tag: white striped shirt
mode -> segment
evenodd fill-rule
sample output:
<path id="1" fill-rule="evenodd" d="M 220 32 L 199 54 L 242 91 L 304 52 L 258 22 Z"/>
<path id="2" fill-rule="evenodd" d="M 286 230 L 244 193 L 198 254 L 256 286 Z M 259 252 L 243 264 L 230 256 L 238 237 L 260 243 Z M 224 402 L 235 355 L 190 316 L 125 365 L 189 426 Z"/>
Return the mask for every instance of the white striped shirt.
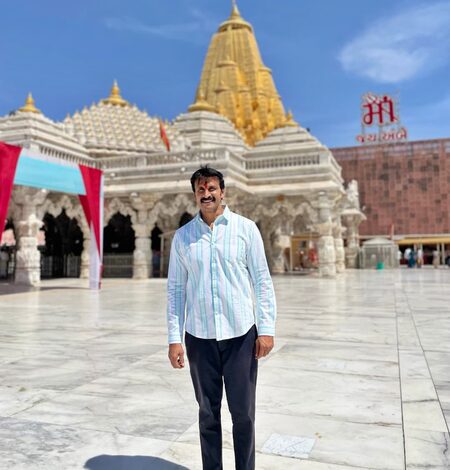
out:
<path id="1" fill-rule="evenodd" d="M 198 338 L 223 340 L 243 335 L 256 323 L 258 334 L 275 336 L 276 302 L 273 286 L 266 260 L 263 243 L 259 230 L 254 222 L 229 210 L 226 206 L 223 213 L 216 219 L 212 229 L 204 222 L 199 213 L 187 224 L 176 231 L 171 248 L 168 278 L 168 297 L 167 314 L 169 343 L 182 343 L 184 330 Z"/>

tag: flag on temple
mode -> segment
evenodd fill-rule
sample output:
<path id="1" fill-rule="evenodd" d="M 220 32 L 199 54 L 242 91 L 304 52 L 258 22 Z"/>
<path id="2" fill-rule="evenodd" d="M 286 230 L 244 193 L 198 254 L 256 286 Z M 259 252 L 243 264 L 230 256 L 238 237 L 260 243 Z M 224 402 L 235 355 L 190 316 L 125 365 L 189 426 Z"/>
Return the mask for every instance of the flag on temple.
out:
<path id="1" fill-rule="evenodd" d="M 161 120 L 159 120 L 160 131 L 160 135 L 161 139 L 164 143 L 166 147 L 167 151 L 170 151 L 170 142 L 167 135 L 165 128 Z"/>

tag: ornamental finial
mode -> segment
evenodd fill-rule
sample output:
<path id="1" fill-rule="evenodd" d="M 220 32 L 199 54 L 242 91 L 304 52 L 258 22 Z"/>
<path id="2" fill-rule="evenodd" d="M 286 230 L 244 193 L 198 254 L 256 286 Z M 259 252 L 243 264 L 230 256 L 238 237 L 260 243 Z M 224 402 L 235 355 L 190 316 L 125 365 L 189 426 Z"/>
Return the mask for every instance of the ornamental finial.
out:
<path id="1" fill-rule="evenodd" d="M 120 89 L 118 85 L 117 80 L 114 80 L 113 85 L 111 89 L 110 96 L 107 98 L 100 101 L 104 104 L 109 104 L 121 106 L 129 106 L 129 104 L 126 100 L 121 97 L 120 93 Z"/>
<path id="2" fill-rule="evenodd" d="M 18 109 L 18 111 L 25 112 L 30 112 L 34 113 L 41 114 L 40 110 L 36 108 L 34 100 L 32 96 L 31 92 L 29 92 L 24 106 Z"/>

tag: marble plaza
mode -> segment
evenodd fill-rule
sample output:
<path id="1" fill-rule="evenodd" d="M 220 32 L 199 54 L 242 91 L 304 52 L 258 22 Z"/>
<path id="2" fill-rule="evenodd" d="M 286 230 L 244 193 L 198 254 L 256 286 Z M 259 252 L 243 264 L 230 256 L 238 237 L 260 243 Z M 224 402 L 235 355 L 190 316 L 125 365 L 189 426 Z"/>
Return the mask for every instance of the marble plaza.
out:
<path id="1" fill-rule="evenodd" d="M 448 422 L 450 418 L 450 318 L 449 295 L 450 269 L 402 270 L 386 271 L 347 271 L 335 279 L 295 276 L 274 277 L 279 306 L 277 349 L 260 364 L 257 417 L 257 470 L 296 469 L 321 470 L 378 469 L 450 469 Z M 122 469 L 201 469 L 195 404 L 188 371 L 171 370 L 166 355 L 165 280 L 107 280 L 100 294 L 84 288 L 85 281 L 67 279 L 44 282 L 40 290 L 30 291 L 0 284 L 0 468 L 9 470 Z M 234 469 L 228 412 L 224 403 L 224 469 Z"/>

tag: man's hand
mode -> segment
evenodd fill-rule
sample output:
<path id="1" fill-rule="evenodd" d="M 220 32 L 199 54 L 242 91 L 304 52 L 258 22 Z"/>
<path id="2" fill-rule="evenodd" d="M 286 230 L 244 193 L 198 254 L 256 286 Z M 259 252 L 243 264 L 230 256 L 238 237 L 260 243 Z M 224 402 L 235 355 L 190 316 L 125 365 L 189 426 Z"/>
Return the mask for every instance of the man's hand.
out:
<path id="1" fill-rule="evenodd" d="M 274 337 L 272 336 L 266 336 L 262 335 L 257 338 L 256 343 L 256 359 L 259 359 L 268 355 L 273 348 L 274 346 Z"/>
<path id="2" fill-rule="evenodd" d="M 178 369 L 184 368 L 184 351 L 183 347 L 181 343 L 177 343 L 173 344 L 169 344 L 169 351 L 168 356 L 170 360 L 172 367 Z"/>

